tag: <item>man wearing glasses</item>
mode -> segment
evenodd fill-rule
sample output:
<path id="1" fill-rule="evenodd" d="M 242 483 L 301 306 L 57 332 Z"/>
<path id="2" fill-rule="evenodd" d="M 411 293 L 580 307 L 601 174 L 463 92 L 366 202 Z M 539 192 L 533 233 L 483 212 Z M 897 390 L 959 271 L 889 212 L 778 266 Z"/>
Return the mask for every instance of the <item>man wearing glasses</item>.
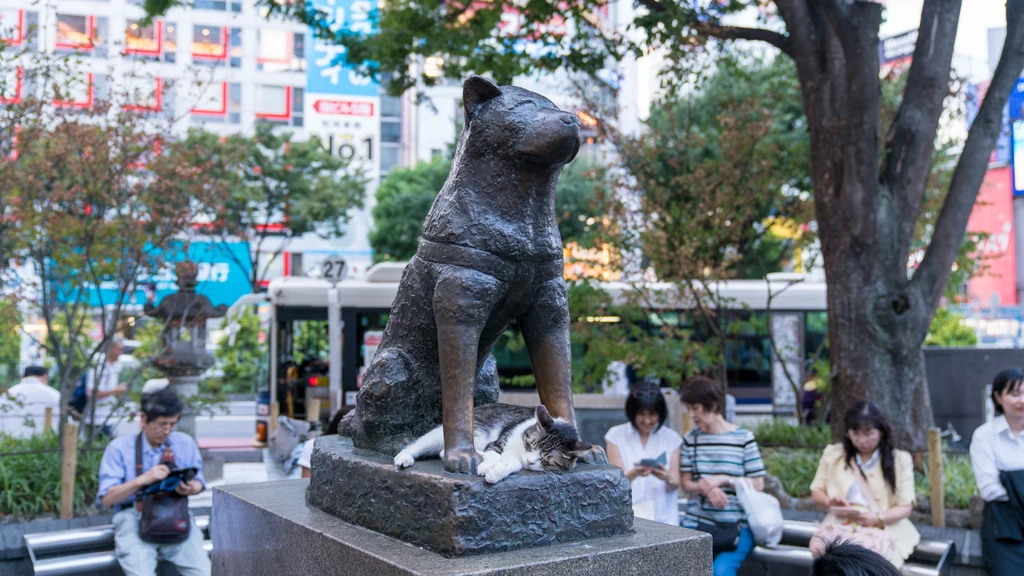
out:
<path id="1" fill-rule="evenodd" d="M 203 463 L 199 449 L 193 438 L 184 433 L 174 431 L 183 409 L 183 402 L 172 389 L 166 387 L 142 396 L 140 415 L 142 432 L 116 438 L 106 447 L 99 471 L 99 487 L 97 500 L 101 505 L 114 507 L 115 541 L 116 557 L 126 576 L 150 576 L 156 574 L 158 558 L 175 564 L 181 576 L 208 576 L 211 571 L 210 560 L 203 548 L 203 533 L 193 523 L 186 540 L 175 544 L 159 544 L 143 541 L 139 535 L 139 520 L 141 513 L 136 506 L 136 493 L 147 486 L 165 479 L 172 469 L 195 468 L 199 471 L 191 481 L 178 483 L 175 492 L 183 497 L 198 494 L 206 488 L 202 469 Z M 141 434 L 142 474 L 136 475 L 136 442 Z"/>

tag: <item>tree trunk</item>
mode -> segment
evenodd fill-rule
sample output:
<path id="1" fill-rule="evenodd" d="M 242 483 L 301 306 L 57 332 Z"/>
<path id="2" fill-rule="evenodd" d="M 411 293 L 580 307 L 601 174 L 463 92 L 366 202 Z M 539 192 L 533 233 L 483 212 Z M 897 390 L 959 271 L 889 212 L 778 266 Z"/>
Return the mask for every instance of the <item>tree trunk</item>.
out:
<path id="1" fill-rule="evenodd" d="M 831 424 L 834 438 L 838 440 L 845 433 L 844 414 L 857 400 L 868 399 L 878 404 L 891 421 L 898 444 L 906 448 L 923 448 L 925 440 L 923 432 L 932 425 L 933 418 L 918 335 L 922 330 L 898 293 L 894 296 L 879 288 L 880 283 L 854 271 L 832 274 L 827 266 L 830 355 L 833 368 Z M 876 260 L 879 254 L 865 252 L 853 257 L 859 260 Z"/>

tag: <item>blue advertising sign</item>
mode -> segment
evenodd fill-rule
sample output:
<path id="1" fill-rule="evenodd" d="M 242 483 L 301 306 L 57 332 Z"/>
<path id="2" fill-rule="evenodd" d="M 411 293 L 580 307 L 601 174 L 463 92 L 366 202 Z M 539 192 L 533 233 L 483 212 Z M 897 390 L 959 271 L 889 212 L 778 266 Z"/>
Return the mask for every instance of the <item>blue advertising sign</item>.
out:
<path id="1" fill-rule="evenodd" d="M 136 280 L 136 291 L 127 298 L 127 304 L 143 305 L 147 300 L 147 292 L 155 293 L 155 302 L 159 302 L 162 297 L 178 291 L 173 264 L 187 258 L 198 263 L 197 292 L 207 296 L 215 306 L 220 304 L 231 305 L 241 296 L 251 292 L 249 280 L 250 272 L 249 245 L 245 242 L 233 242 L 225 243 L 212 241 L 208 242 L 191 242 L 186 253 L 183 242 L 172 244 L 167 255 L 168 264 L 161 270 L 153 273 L 143 271 Z M 99 288 L 88 286 L 88 305 L 93 307 L 115 303 L 120 292 L 118 282 L 114 280 L 100 283 Z"/>
<path id="2" fill-rule="evenodd" d="M 1003 107 L 1000 128 L 1000 132 L 997 138 L 995 149 L 990 156 L 989 163 L 1011 163 L 1011 129 L 1010 125 L 1009 104 Z M 982 102 L 986 96 L 990 80 L 976 84 L 972 84 L 968 86 L 965 104 L 965 114 L 968 129 L 972 126 L 980 108 Z"/>
<path id="3" fill-rule="evenodd" d="M 360 75 L 344 64 L 345 48 L 313 37 L 311 32 L 312 56 L 307 64 L 307 93 L 361 96 L 377 96 L 379 85 L 373 79 Z M 377 0 L 311 0 L 312 6 L 327 13 L 333 31 L 346 30 L 358 34 L 369 35 L 376 31 Z"/>
<path id="4" fill-rule="evenodd" d="M 1024 118 L 1024 79 L 1018 79 L 1009 97 L 1008 105 L 1009 109 L 1009 116 L 1011 120 L 1015 120 Z"/>

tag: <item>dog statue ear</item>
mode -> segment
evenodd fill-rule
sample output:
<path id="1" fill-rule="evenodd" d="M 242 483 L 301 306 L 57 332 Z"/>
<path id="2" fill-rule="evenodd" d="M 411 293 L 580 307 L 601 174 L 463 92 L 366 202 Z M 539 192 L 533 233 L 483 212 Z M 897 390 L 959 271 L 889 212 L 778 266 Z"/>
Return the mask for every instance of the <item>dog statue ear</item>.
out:
<path id="1" fill-rule="evenodd" d="M 471 75 L 464 80 L 463 89 L 463 103 L 467 122 L 471 120 L 479 106 L 488 101 L 500 95 L 501 92 L 499 86 L 490 80 L 481 76 L 475 75 Z"/>

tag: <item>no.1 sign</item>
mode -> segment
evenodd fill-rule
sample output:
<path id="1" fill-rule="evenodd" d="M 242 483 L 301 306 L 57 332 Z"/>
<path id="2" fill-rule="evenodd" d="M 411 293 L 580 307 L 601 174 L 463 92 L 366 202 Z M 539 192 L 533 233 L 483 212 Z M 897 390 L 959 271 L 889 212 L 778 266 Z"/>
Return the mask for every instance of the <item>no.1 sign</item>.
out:
<path id="1" fill-rule="evenodd" d="M 361 166 L 365 174 L 375 186 L 379 179 L 380 128 L 379 105 L 379 97 L 359 97 L 348 95 L 317 95 L 307 98 L 307 126 L 311 135 L 315 135 L 336 155 L 352 162 L 354 166 Z"/>

